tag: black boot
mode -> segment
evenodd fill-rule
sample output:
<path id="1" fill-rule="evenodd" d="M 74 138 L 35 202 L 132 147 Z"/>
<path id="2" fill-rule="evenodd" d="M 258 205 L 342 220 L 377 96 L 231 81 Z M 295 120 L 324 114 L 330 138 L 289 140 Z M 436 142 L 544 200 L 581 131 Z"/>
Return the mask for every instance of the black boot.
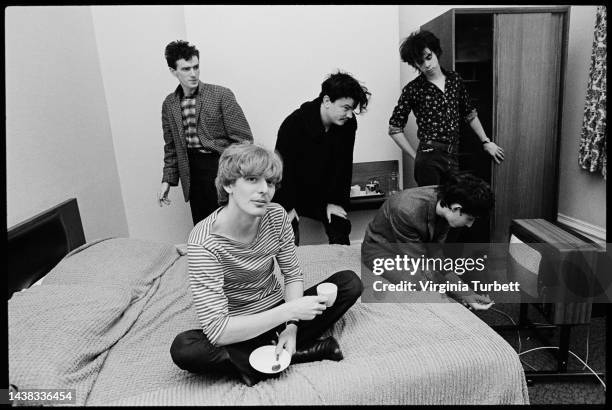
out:
<path id="1" fill-rule="evenodd" d="M 337 340 L 331 336 L 322 340 L 317 340 L 313 343 L 306 346 L 296 351 L 291 358 L 291 364 L 327 360 L 339 361 L 344 358 Z"/>
<path id="2" fill-rule="evenodd" d="M 234 368 L 239 377 L 243 383 L 249 387 L 253 386 L 266 378 L 266 375 L 258 371 L 251 367 L 248 363 L 243 365 L 237 362 L 233 362 Z"/>
<path id="3" fill-rule="evenodd" d="M 228 355 L 226 360 L 216 363 L 211 364 L 207 373 L 220 375 L 218 376 L 227 375 L 237 377 L 242 380 L 243 383 L 250 387 L 253 386 L 265 378 L 265 375 L 252 368 L 249 364 L 243 364 L 239 362 L 232 361 Z"/>
<path id="4" fill-rule="evenodd" d="M 199 329 L 184 332 L 177 336 L 173 342 L 170 351 L 172 359 L 177 366 L 182 369 L 194 373 L 202 373 L 213 374 L 219 376 L 231 376 L 240 378 L 246 385 L 251 386 L 262 380 L 262 374 L 258 372 L 249 365 L 248 358 L 248 354 L 242 349 L 231 346 L 219 347 L 212 345 Z M 229 353 L 231 348 L 232 354 Z"/>

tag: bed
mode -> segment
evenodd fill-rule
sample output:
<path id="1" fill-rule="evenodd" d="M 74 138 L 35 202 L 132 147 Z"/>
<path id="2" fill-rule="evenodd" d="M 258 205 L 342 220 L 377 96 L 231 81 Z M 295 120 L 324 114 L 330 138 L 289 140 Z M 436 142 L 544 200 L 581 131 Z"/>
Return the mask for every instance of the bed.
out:
<path id="1" fill-rule="evenodd" d="M 504 404 L 529 404 L 523 368 L 515 351 L 503 338 L 460 304 L 450 299 L 436 303 L 365 303 L 359 300 L 329 332 L 338 339 L 344 354 L 344 360 L 315 362 L 292 365 L 277 377 L 249 387 L 230 377 L 191 374 L 176 367 L 170 358 L 169 349 L 173 338 L 182 331 L 199 327 L 188 286 L 187 258 L 177 245 L 130 238 L 107 238 L 89 242 L 71 250 L 44 278 L 41 284 L 14 293 L 8 302 L 9 336 L 9 381 L 20 390 L 38 388 L 70 388 L 76 390 L 75 404 L 90 406 L 245 405 L 281 405 Z M 298 253 L 305 275 L 305 285 L 310 286 L 335 271 L 348 268 L 360 273 L 359 245 L 311 245 L 298 247 Z"/>

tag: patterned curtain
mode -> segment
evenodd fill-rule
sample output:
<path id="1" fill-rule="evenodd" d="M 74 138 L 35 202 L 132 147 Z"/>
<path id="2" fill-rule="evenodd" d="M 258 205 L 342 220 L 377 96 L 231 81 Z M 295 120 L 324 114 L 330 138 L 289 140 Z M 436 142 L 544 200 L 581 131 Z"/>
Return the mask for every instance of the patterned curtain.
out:
<path id="1" fill-rule="evenodd" d="M 579 156 L 579 163 L 582 168 L 592 172 L 600 172 L 606 180 L 607 157 L 606 134 L 606 19 L 606 6 L 598 6 L 597 12 L 590 69 L 590 74 L 584 111 L 584 117 L 580 139 Z"/>

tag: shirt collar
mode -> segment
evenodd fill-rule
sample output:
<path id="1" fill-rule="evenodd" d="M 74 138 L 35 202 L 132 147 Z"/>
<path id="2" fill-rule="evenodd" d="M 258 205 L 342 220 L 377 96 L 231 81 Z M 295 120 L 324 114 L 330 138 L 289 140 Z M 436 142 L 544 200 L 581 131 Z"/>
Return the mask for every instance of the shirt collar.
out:
<path id="1" fill-rule="evenodd" d="M 176 95 L 180 98 L 184 98 L 185 97 L 183 89 L 180 83 L 175 91 Z M 188 96 L 191 98 L 195 98 L 199 93 L 200 89 L 200 85 L 199 83 L 194 92 L 191 96 Z"/>
<path id="2" fill-rule="evenodd" d="M 454 80 L 455 76 L 457 75 L 456 72 L 455 72 L 451 70 L 447 70 L 443 68 L 441 68 L 441 70 L 445 77 L 450 80 Z M 419 73 L 421 74 L 417 77 L 421 83 L 425 83 L 429 81 L 427 80 L 426 76 L 423 73 Z"/>

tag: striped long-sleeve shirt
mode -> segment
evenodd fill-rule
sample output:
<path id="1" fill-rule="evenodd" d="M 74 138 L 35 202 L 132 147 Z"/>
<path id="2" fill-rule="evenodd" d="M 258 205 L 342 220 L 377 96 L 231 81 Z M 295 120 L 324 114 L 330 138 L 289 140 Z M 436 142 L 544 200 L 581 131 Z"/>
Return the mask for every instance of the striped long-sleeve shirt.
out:
<path id="1" fill-rule="evenodd" d="M 267 310 L 283 299 L 283 291 L 277 278 L 274 274 L 274 259 L 276 259 L 284 279 L 285 286 L 290 283 L 303 280 L 303 275 L 297 259 L 292 228 L 285 211 L 280 205 L 273 203 L 267 208 L 267 212 L 262 216 L 255 240 L 250 244 L 244 244 L 210 232 L 221 207 L 196 225 L 189 235 L 188 244 L 189 279 L 197 315 L 204 332 L 211 343 L 216 343 L 228 322 L 230 316 L 238 316 L 255 314 Z"/>

